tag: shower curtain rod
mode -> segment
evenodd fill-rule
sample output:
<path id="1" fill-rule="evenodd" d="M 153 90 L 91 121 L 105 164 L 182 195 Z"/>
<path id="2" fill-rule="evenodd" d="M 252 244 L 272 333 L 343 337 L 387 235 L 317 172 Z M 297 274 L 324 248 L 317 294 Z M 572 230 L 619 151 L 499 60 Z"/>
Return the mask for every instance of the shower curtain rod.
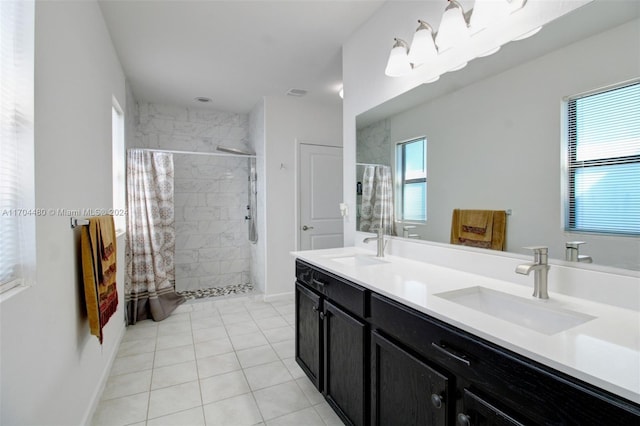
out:
<path id="1" fill-rule="evenodd" d="M 211 152 L 182 151 L 176 150 L 155 149 L 151 148 L 130 148 L 126 151 L 135 150 L 139 150 L 148 151 L 169 153 L 176 154 L 199 155 L 215 156 L 224 157 L 252 158 L 256 158 L 256 155 L 234 154 L 230 154 Z"/>

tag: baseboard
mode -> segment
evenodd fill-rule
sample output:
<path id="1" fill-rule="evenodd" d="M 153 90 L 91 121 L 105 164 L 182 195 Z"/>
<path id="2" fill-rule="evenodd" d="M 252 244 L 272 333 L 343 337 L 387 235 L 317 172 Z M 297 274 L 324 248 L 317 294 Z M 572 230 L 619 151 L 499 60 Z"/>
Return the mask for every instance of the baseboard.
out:
<path id="1" fill-rule="evenodd" d="M 107 366 L 103 371 L 98 385 L 95 390 L 92 396 L 91 401 L 86 410 L 83 417 L 81 425 L 90 425 L 96 410 L 100 402 L 101 397 L 106 386 L 107 381 L 124 335 L 126 330 L 126 326 L 124 321 L 117 337 L 115 346 L 107 362 Z"/>
<path id="2" fill-rule="evenodd" d="M 269 302 L 286 301 L 286 300 L 293 301 L 294 293 L 295 292 L 288 292 L 284 293 L 280 293 L 271 295 L 264 295 L 264 300 L 265 302 Z"/>

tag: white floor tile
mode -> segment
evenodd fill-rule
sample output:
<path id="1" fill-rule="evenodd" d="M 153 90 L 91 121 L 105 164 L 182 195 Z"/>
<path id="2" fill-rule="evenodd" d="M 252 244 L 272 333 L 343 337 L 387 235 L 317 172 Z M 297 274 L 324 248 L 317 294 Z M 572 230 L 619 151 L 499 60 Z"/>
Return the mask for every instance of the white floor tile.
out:
<path id="1" fill-rule="evenodd" d="M 224 326 L 215 327 L 198 329 L 193 330 L 193 338 L 195 343 L 211 340 L 223 338 L 227 337 L 227 332 Z"/>
<path id="2" fill-rule="evenodd" d="M 136 355 L 127 356 L 116 358 L 110 373 L 110 376 L 129 373 L 153 368 L 154 358 L 154 352 Z"/>
<path id="3" fill-rule="evenodd" d="M 149 420 L 146 424 L 146 426 L 205 426 L 204 416 L 202 407 L 196 407 L 191 409 L 190 409 L 165 416 Z"/>
<path id="4" fill-rule="evenodd" d="M 294 381 L 285 383 L 255 391 L 254 394 L 259 408 L 265 420 L 270 420 L 297 411 L 301 410 L 310 406 L 309 402 L 298 386 Z"/>
<path id="5" fill-rule="evenodd" d="M 192 408 L 202 406 L 198 381 L 191 382 L 170 387 L 151 391 L 149 401 L 149 405 L 148 418 L 152 419 Z"/>
<path id="6" fill-rule="evenodd" d="M 234 352 L 202 358 L 197 359 L 198 374 L 200 379 L 226 373 L 233 371 L 240 370 L 241 366 Z"/>
<path id="7" fill-rule="evenodd" d="M 226 353 L 233 352 L 233 347 L 230 340 L 226 338 L 206 341 L 204 342 L 199 342 L 195 344 L 195 348 L 196 356 L 199 359 L 221 354 Z"/>
<path id="8" fill-rule="evenodd" d="M 279 312 L 274 308 L 268 305 L 257 309 L 248 310 L 253 319 L 256 320 L 272 317 L 276 316 L 280 316 Z"/>
<path id="9" fill-rule="evenodd" d="M 190 382 L 198 379 L 198 373 L 195 360 L 185 363 L 175 364 L 158 368 L 154 368 L 152 377 L 151 386 L 153 390 Z"/>
<path id="10" fill-rule="evenodd" d="M 327 426 L 344 426 L 344 422 L 340 418 L 329 405 L 326 401 L 321 402 L 323 403 L 318 404 L 313 407 L 316 410 Z"/>
<path id="11" fill-rule="evenodd" d="M 245 376 L 252 390 L 256 390 L 282 383 L 287 382 L 292 380 L 292 377 L 286 368 L 280 360 L 274 362 L 244 369 Z"/>
<path id="12" fill-rule="evenodd" d="M 264 335 L 270 343 L 274 343 L 281 342 L 287 340 L 295 339 L 295 333 L 293 327 L 287 325 L 287 326 L 265 330 L 263 330 Z"/>
<path id="13" fill-rule="evenodd" d="M 238 359 L 243 368 L 247 368 L 276 361 L 280 359 L 270 345 L 261 346 L 235 351 Z"/>
<path id="14" fill-rule="evenodd" d="M 296 379 L 303 377 L 307 377 L 306 376 L 304 372 L 297 363 L 294 356 L 294 358 L 287 358 L 282 360 L 282 361 L 285 366 L 289 371 L 293 378 Z"/>
<path id="15" fill-rule="evenodd" d="M 224 325 L 224 324 L 220 316 L 214 315 L 216 316 L 210 316 L 194 319 L 191 322 L 191 326 L 193 330 L 205 328 L 219 327 Z"/>
<path id="16" fill-rule="evenodd" d="M 235 350 L 239 350 L 246 349 L 252 347 L 261 346 L 265 345 L 269 343 L 262 333 L 263 332 L 255 332 L 247 334 L 230 336 L 231 341 Z"/>
<path id="17" fill-rule="evenodd" d="M 205 417 L 207 426 L 227 426 L 232 425 L 236 426 L 249 425 L 254 425 L 262 421 L 262 417 L 253 397 L 250 393 L 248 393 L 205 405 L 204 406 Z"/>
<path id="18" fill-rule="evenodd" d="M 324 401 L 323 395 L 317 390 L 313 384 L 306 376 L 302 378 L 296 379 L 296 382 L 312 405 L 317 405 Z"/>
<path id="19" fill-rule="evenodd" d="M 190 333 L 191 327 L 190 321 L 180 321 L 182 322 L 166 323 L 167 324 L 160 323 L 158 327 L 158 336 L 164 336 L 172 334 Z"/>
<path id="20" fill-rule="evenodd" d="M 143 421 L 146 419 L 148 401 L 149 397 L 149 393 L 140 393 L 142 394 L 130 395 L 125 397 L 102 401 L 98 406 L 92 421 L 92 426 L 120 426 Z"/>
<path id="21" fill-rule="evenodd" d="M 317 412 L 311 407 L 298 411 L 289 414 L 269 421 L 267 422 L 267 426 L 298 426 L 302 425 L 307 426 L 325 426 L 324 422 Z"/>
<path id="22" fill-rule="evenodd" d="M 283 359 L 290 358 L 295 356 L 295 339 L 283 341 L 282 342 L 272 343 L 271 345 L 280 358 Z"/>
<path id="23" fill-rule="evenodd" d="M 114 376 L 110 376 L 108 380 L 102 395 L 102 400 L 106 400 L 150 391 L 150 387 L 152 370 L 144 370 L 142 371 L 119 375 Z"/>
<path id="24" fill-rule="evenodd" d="M 288 325 L 288 324 L 282 316 L 278 315 L 278 316 L 261 319 L 261 320 L 257 322 L 258 327 L 262 330 L 266 330 L 281 327 Z"/>
<path id="25" fill-rule="evenodd" d="M 226 313 L 221 313 L 221 316 L 225 325 L 227 325 L 240 322 L 244 322 L 253 320 L 245 308 L 244 312 Z"/>
<path id="26" fill-rule="evenodd" d="M 149 326 L 147 327 L 139 327 L 137 323 L 136 325 L 131 326 L 127 327 L 125 333 L 121 342 L 125 342 L 133 340 L 147 339 L 156 338 L 157 334 L 157 326 L 153 327 Z"/>
<path id="27" fill-rule="evenodd" d="M 150 338 L 133 340 L 125 341 L 121 342 L 120 346 L 118 350 L 117 357 L 136 355 L 144 353 L 154 352 L 156 348 L 156 340 L 155 336 Z"/>
<path id="28" fill-rule="evenodd" d="M 233 372 L 227 373 L 200 380 L 200 384 L 202 395 L 203 403 L 206 404 L 250 392 L 250 389 L 242 371 L 235 371 Z"/>
<path id="29" fill-rule="evenodd" d="M 161 350 L 156 351 L 155 357 L 154 368 L 167 366 L 169 365 L 187 362 L 195 360 L 194 349 L 194 345 L 185 346 Z"/>
<path id="30" fill-rule="evenodd" d="M 183 346 L 190 345 L 194 342 L 190 331 L 189 332 L 185 332 L 177 334 L 164 335 L 160 335 L 157 339 L 157 344 L 156 346 L 157 350 L 161 350 L 166 349 Z"/>
<path id="31" fill-rule="evenodd" d="M 229 324 L 225 326 L 229 336 L 241 335 L 246 334 L 253 333 L 261 331 L 260 330 L 257 323 L 252 320 L 250 321 L 241 322 L 237 323 Z"/>

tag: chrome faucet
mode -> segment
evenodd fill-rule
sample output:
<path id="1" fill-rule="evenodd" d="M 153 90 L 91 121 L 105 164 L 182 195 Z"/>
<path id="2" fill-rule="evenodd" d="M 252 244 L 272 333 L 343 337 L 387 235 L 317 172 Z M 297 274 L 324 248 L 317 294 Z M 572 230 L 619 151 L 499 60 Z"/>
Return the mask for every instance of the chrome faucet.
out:
<path id="1" fill-rule="evenodd" d="M 364 243 L 368 243 L 371 241 L 377 240 L 377 252 L 376 256 L 379 257 L 384 257 L 384 250 L 386 245 L 386 241 L 384 239 L 384 231 L 382 227 L 383 226 L 380 226 L 377 231 L 377 236 L 375 237 L 368 237 L 363 240 Z"/>
<path id="2" fill-rule="evenodd" d="M 590 263 L 592 263 L 592 257 L 587 255 L 579 255 L 579 245 L 586 243 L 582 241 L 572 241 L 570 242 L 566 242 L 566 246 L 565 259 L 568 261 Z"/>
<path id="3" fill-rule="evenodd" d="M 542 299 L 548 299 L 548 272 L 550 268 L 548 264 L 548 248 L 543 246 L 539 246 L 535 247 L 524 247 L 533 250 L 534 256 L 534 262 L 523 264 L 517 266 L 515 272 L 519 274 L 529 275 L 532 270 L 534 271 L 534 289 L 533 296 Z"/>

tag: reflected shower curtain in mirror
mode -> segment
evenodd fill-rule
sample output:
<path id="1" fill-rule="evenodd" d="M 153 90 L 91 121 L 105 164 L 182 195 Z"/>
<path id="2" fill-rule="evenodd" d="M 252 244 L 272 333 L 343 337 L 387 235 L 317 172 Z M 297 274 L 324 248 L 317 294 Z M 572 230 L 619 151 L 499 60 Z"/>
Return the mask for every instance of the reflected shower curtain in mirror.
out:
<path id="1" fill-rule="evenodd" d="M 138 321 L 149 318 L 158 321 L 165 319 L 185 299 L 175 293 L 175 268 L 174 264 L 175 244 L 174 211 L 174 182 L 173 159 L 172 154 L 142 150 L 129 150 L 127 157 L 127 204 L 126 267 L 125 294 L 127 324 L 134 324 Z"/>
<path id="2" fill-rule="evenodd" d="M 369 165 L 365 167 L 362 182 L 362 199 L 360 223 L 360 231 L 367 232 L 375 232 L 382 226 L 386 235 L 395 235 L 394 228 L 394 219 L 393 186 L 391 176 L 391 168 L 388 166 L 376 165 L 378 166 Z"/>

